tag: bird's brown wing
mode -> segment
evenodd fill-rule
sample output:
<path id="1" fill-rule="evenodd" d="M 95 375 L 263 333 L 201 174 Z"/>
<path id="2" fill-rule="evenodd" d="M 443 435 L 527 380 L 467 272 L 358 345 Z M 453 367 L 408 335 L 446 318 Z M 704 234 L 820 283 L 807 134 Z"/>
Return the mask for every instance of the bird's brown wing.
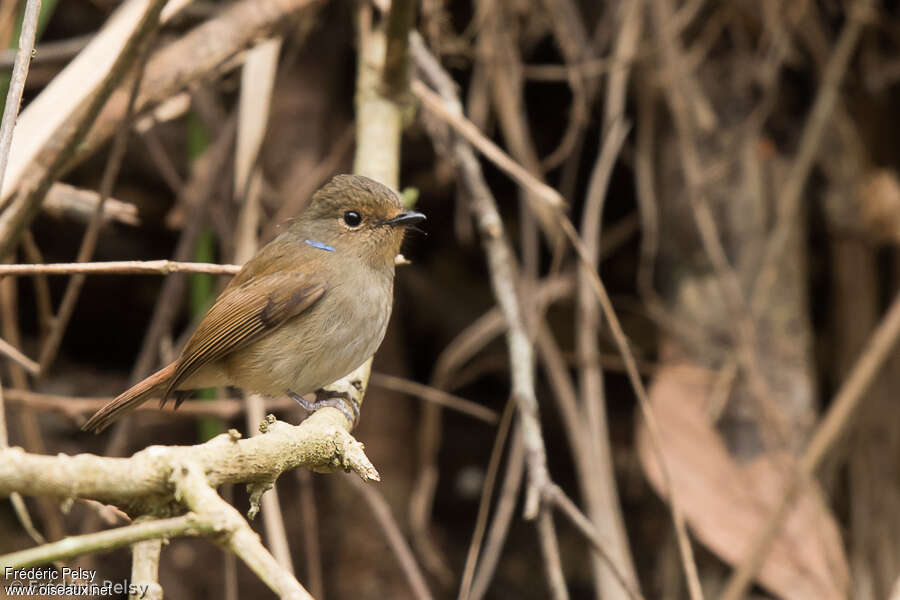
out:
<path id="1" fill-rule="evenodd" d="M 226 289 L 211 308 L 188 341 L 177 362 L 175 370 L 163 395 L 163 405 L 171 393 L 184 381 L 199 368 L 228 354 L 256 340 L 298 315 L 311 306 L 324 294 L 326 287 L 322 282 L 313 282 L 307 274 L 282 271 L 253 278 L 235 287 Z"/>

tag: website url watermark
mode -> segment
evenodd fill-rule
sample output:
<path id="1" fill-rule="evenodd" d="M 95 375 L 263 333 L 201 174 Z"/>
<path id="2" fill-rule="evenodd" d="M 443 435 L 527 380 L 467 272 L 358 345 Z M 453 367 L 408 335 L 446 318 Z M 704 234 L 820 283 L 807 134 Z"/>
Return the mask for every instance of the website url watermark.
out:
<path id="1" fill-rule="evenodd" d="M 132 597 L 144 598 L 149 590 L 149 584 L 133 584 L 126 580 L 113 581 L 109 580 L 96 580 L 97 570 L 62 568 L 59 572 L 53 568 L 39 568 L 19 569 L 6 567 L 2 574 L 2 587 L 5 597 L 63 596 L 109 596 L 127 594 Z"/>

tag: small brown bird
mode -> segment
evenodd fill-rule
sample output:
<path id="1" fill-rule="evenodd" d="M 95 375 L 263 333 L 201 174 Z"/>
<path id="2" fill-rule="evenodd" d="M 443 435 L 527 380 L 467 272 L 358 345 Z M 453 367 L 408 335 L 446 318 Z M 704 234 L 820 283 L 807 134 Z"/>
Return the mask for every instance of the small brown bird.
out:
<path id="1" fill-rule="evenodd" d="M 232 279 L 193 333 L 178 359 L 119 395 L 90 418 L 82 428 L 99 432 L 119 417 L 155 396 L 161 397 L 161 406 L 176 391 L 231 385 L 265 395 L 289 394 L 310 411 L 325 405 L 336 406 L 355 421 L 357 408 L 350 402 L 317 393 L 317 402 L 307 402 L 299 396 L 315 391 L 349 373 L 373 355 L 383 340 L 392 308 L 395 261 L 407 227 L 426 219 L 420 212 L 405 211 L 397 194 L 386 186 L 363 176 L 338 175 L 314 194 L 307 209 L 289 225 L 288 230 L 260 250 Z"/>

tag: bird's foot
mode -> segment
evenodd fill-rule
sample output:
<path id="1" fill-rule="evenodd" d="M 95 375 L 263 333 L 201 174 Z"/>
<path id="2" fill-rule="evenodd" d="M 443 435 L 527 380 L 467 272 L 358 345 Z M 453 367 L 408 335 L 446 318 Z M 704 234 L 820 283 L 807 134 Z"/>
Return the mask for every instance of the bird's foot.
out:
<path id="1" fill-rule="evenodd" d="M 315 401 L 311 402 L 307 400 L 300 395 L 293 392 L 288 392 L 288 395 L 301 405 L 305 410 L 311 413 L 323 407 L 332 407 L 341 411 L 351 423 L 351 427 L 355 427 L 359 419 L 360 411 L 359 407 L 355 401 L 345 392 L 339 392 L 322 389 L 316 390 L 316 397 Z"/>

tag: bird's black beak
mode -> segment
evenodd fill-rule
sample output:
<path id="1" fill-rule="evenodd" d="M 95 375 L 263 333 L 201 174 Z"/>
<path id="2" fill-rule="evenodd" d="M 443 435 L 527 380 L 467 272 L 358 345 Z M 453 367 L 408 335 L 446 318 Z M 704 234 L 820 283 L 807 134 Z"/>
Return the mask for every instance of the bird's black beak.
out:
<path id="1" fill-rule="evenodd" d="M 416 224 L 426 220 L 426 216 L 420 212 L 412 211 L 404 212 L 388 220 L 384 221 L 384 224 L 392 226 L 408 226 Z"/>

